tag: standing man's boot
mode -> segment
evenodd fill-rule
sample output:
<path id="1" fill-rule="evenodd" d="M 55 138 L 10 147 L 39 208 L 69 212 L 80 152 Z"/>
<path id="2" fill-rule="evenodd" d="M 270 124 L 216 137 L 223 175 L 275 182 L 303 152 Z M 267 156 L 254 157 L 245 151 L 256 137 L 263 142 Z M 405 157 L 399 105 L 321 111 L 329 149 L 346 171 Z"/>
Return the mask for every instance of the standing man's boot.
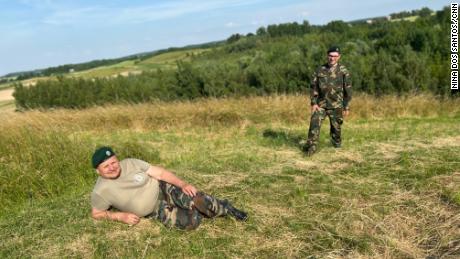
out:
<path id="1" fill-rule="evenodd" d="M 312 156 L 316 151 L 316 146 L 312 145 L 308 145 L 308 144 L 303 147 L 303 152 L 304 152 L 306 156 Z"/>

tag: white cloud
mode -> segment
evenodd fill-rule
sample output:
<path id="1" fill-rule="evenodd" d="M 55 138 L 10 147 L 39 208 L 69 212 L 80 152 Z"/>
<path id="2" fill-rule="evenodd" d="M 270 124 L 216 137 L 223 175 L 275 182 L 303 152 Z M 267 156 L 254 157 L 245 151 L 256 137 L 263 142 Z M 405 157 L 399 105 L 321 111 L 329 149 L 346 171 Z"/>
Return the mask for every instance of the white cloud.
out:
<path id="1" fill-rule="evenodd" d="M 225 24 L 226 27 L 231 28 L 237 27 L 240 25 L 238 24 L 233 22 L 229 22 Z"/>

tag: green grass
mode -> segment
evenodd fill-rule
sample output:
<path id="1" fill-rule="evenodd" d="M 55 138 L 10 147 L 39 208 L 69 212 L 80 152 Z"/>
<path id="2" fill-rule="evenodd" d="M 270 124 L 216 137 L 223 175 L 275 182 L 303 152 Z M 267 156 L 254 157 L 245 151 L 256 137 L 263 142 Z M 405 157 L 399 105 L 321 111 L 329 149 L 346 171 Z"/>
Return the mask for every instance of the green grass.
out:
<path id="1" fill-rule="evenodd" d="M 116 114 L 139 114 L 121 106 L 115 109 L 84 111 L 60 111 L 45 113 L 30 112 L 20 115 L 12 122 L 5 120 L 0 138 L 1 203 L 5 206 L 0 214 L 0 257 L 94 257 L 165 258 L 177 257 L 196 258 L 309 258 L 355 258 L 382 257 L 393 258 L 454 257 L 458 254 L 460 198 L 460 160 L 458 156 L 460 149 L 460 119 L 457 112 L 429 117 L 418 116 L 366 118 L 352 117 L 344 122 L 343 149 L 333 149 L 329 142 L 327 120 L 322 129 L 319 153 L 307 158 L 301 153 L 299 143 L 305 140 L 308 122 L 295 114 L 282 118 L 277 113 L 288 114 L 280 108 L 296 102 L 292 97 L 266 100 L 273 110 L 266 111 L 260 99 L 251 99 L 244 105 L 236 101 L 216 101 L 166 105 L 154 104 L 151 110 L 145 106 L 134 106 L 145 112 L 141 116 L 143 124 L 124 118 L 122 124 Z M 250 214 L 250 221 L 243 223 L 227 218 L 205 220 L 196 231 L 187 232 L 167 229 L 154 220 L 143 219 L 139 225 L 131 227 L 118 223 L 92 220 L 90 216 L 89 195 L 96 176 L 89 163 L 91 152 L 98 144 L 112 144 L 121 157 L 137 157 L 166 167 L 206 192 L 231 200 Z M 101 122 L 87 118 L 97 112 Z M 233 107 L 233 116 L 221 116 L 228 113 L 227 106 Z M 23 124 L 22 120 L 28 123 L 29 129 L 19 129 Z M 163 108 L 170 116 L 162 117 Z M 196 107 L 210 110 L 208 114 Z M 86 127 L 86 119 L 93 124 Z"/>

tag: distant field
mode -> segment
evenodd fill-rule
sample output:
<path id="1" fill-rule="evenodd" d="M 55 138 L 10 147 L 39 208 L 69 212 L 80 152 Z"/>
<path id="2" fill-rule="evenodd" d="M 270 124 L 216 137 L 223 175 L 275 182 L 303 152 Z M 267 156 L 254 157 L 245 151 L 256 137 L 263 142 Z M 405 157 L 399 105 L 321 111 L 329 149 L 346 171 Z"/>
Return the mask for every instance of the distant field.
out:
<path id="1" fill-rule="evenodd" d="M 394 19 L 389 20 L 392 22 L 406 21 L 413 22 L 419 18 L 419 16 L 411 16 L 407 17 Z"/>
<path id="2" fill-rule="evenodd" d="M 0 112 L 14 111 L 13 110 L 15 109 L 15 105 L 14 100 L 2 100 L 4 101 L 0 101 Z"/>
<path id="3" fill-rule="evenodd" d="M 4 89 L 0 90 L 0 102 L 5 101 L 13 100 L 14 99 L 12 95 L 14 91 L 13 87 L 8 89 Z"/>
<path id="4" fill-rule="evenodd" d="M 137 61 L 131 60 L 120 62 L 120 63 L 108 66 L 101 66 L 96 68 L 65 74 L 65 76 L 75 77 L 79 77 L 87 79 L 91 78 L 112 77 L 120 75 L 122 76 L 126 76 L 130 74 L 138 74 L 144 71 L 148 71 L 158 69 L 176 69 L 176 62 L 181 60 L 186 61 L 190 60 L 191 55 L 196 55 L 208 51 L 207 49 L 199 49 L 195 50 L 191 50 L 183 50 L 173 51 L 157 55 L 142 61 Z M 56 78 L 52 76 L 48 77 L 38 77 L 20 81 L 26 85 L 35 85 L 38 80 L 53 80 Z M 12 83 L 0 84 L 0 90 L 12 87 Z"/>
<path id="5" fill-rule="evenodd" d="M 81 111 L 75 110 L 31 111 L 22 113 L 0 112 L 0 188 L 2 208 L 0 212 L 0 258 L 32 257 L 211 258 L 219 257 L 258 258 L 415 258 L 457 258 L 460 252 L 460 171 L 458 154 L 460 150 L 460 100 L 439 100 L 431 95 L 407 98 L 385 97 L 379 99 L 359 94 L 353 101 L 351 115 L 344 123 L 343 149 L 334 149 L 329 145 L 327 120 L 322 130 L 319 153 L 311 157 L 304 157 L 299 145 L 305 140 L 309 117 L 308 96 L 281 96 L 132 105 L 100 107 Z M 96 176 L 88 161 L 95 145 L 112 144 L 121 157 L 137 157 L 165 166 L 203 190 L 231 200 L 251 214 L 248 223 L 237 222 L 232 219 L 205 220 L 197 231 L 187 232 L 166 229 L 158 222 L 145 219 L 133 227 L 105 221 L 93 221 L 89 216 L 89 195 Z"/>
<path id="6" fill-rule="evenodd" d="M 36 77 L 32 78 L 19 81 L 21 83 L 26 86 L 34 86 L 38 81 L 43 80 L 55 80 L 55 77 Z M 15 83 L 12 82 L 8 83 L 0 85 L 0 90 L 4 89 L 13 88 L 14 84 Z"/>
<path id="7" fill-rule="evenodd" d="M 12 83 L 2 83 L 4 84 L 0 84 L 0 90 L 10 88 L 12 87 Z"/>
<path id="8" fill-rule="evenodd" d="M 144 60 L 138 64 L 140 65 L 138 66 L 149 68 L 153 66 L 155 68 L 161 68 L 161 66 L 164 66 L 164 68 L 175 68 L 176 64 L 176 62 L 180 60 L 185 61 L 189 61 L 191 57 L 191 55 L 197 55 L 204 52 L 208 51 L 209 50 L 198 49 L 200 50 L 195 50 L 179 51 L 169 52 L 155 56 L 151 58 Z"/>
<path id="9" fill-rule="evenodd" d="M 3 82 L 4 83 L 0 83 L 0 90 L 7 88 L 9 88 L 13 85 L 12 84 L 11 82 Z M 2 78 L 2 81 L 5 80 L 14 80 L 17 78 L 15 77 L 0 77 L 1 80 Z"/>
<path id="10" fill-rule="evenodd" d="M 143 71 L 147 71 L 155 69 L 176 69 L 176 62 L 180 60 L 189 60 L 191 53 L 198 54 L 203 52 L 207 50 L 187 50 L 185 51 L 173 51 L 158 55 L 142 61 L 127 61 L 121 62 L 117 64 L 109 66 L 103 66 L 96 68 L 79 72 L 72 73 L 68 75 L 70 76 L 88 78 L 107 77 L 120 75 L 125 76 L 131 74 L 137 74 Z"/>
<path id="11" fill-rule="evenodd" d="M 109 66 L 103 66 L 83 71 L 76 72 L 68 74 L 67 76 L 76 77 L 87 78 L 91 78 L 106 77 L 115 76 L 124 73 L 129 73 L 130 71 L 134 71 L 138 68 L 134 65 L 134 61 L 125 61 L 123 62 Z"/>

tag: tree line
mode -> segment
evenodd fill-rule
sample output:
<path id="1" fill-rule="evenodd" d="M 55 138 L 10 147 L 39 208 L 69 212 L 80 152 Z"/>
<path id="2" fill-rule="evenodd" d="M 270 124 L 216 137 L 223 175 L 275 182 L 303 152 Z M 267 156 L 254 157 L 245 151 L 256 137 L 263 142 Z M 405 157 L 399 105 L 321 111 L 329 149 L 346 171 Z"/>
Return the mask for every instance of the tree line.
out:
<path id="1" fill-rule="evenodd" d="M 379 20 L 372 23 L 348 23 L 341 21 L 333 21 L 323 26 L 311 25 L 306 20 L 302 23 L 287 23 L 258 28 L 257 32 L 245 35 L 235 34 L 230 36 L 226 42 L 210 46 L 211 51 L 192 56 L 190 61 L 177 63 L 177 70 L 156 70 L 126 77 L 98 79 L 80 79 L 60 77 L 56 80 L 40 81 L 33 87 L 27 87 L 16 83 L 14 95 L 19 108 L 53 107 L 82 108 L 89 106 L 124 102 L 135 103 L 156 100 L 170 100 L 199 98 L 296 93 L 304 93 L 308 91 L 312 74 L 319 65 L 325 63 L 327 47 L 338 44 L 342 50 L 342 62 L 351 70 L 354 90 L 376 95 L 430 92 L 442 96 L 449 96 L 449 47 L 450 11 L 447 7 L 431 15 L 425 15 L 427 7 L 417 13 L 423 13 L 414 21 L 399 20 L 395 22 L 383 20 Z"/>

